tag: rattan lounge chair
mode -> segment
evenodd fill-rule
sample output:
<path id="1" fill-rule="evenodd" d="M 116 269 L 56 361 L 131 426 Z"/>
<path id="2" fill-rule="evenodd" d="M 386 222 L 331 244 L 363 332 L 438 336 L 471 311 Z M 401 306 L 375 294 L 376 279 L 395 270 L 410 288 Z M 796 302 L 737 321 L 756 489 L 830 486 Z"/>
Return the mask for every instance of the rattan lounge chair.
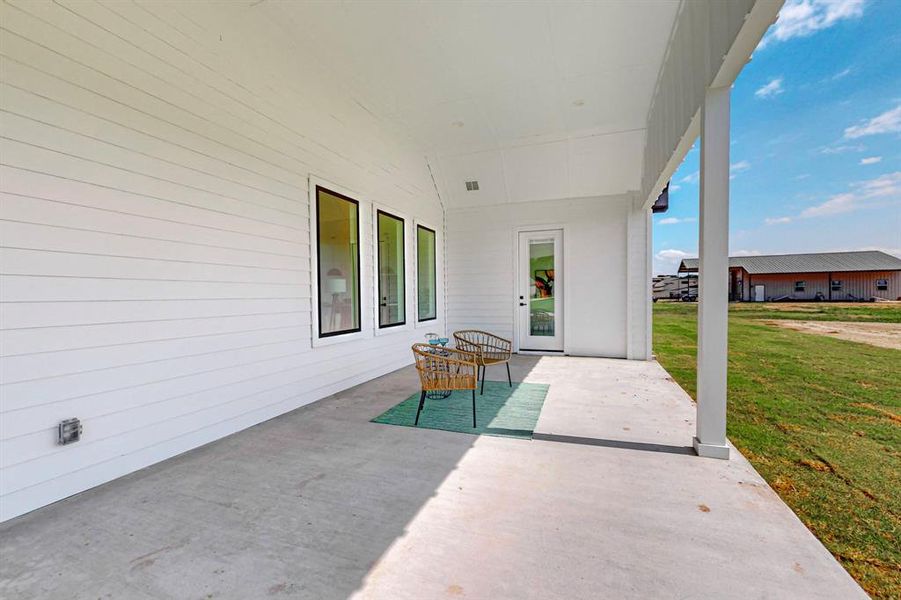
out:
<path id="1" fill-rule="evenodd" d="M 488 365 L 506 364 L 508 383 L 512 388 L 512 381 L 510 372 L 509 361 L 512 355 L 512 342 L 508 340 L 487 332 L 476 330 L 462 330 L 454 332 L 455 345 L 458 349 L 475 354 L 477 358 L 477 363 L 481 371 L 481 393 L 484 392 L 485 373 Z"/>
<path id="2" fill-rule="evenodd" d="M 475 390 L 478 385 L 478 367 L 476 355 L 459 349 L 438 347 L 430 344 L 418 343 L 412 346 L 416 367 L 420 377 L 422 391 L 414 425 L 416 427 L 426 398 L 435 399 L 447 398 L 452 390 L 472 390 L 473 427 L 476 428 L 476 405 Z"/>

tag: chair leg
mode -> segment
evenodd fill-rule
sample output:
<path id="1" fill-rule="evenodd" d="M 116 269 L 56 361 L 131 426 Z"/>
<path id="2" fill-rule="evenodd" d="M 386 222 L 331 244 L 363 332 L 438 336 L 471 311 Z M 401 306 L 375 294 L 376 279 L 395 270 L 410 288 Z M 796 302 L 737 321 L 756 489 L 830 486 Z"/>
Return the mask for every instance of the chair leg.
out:
<path id="1" fill-rule="evenodd" d="M 472 391 L 472 397 L 473 419 L 473 428 L 476 428 L 476 396 L 474 388 Z"/>
<path id="2" fill-rule="evenodd" d="M 482 378 L 480 395 L 483 395 L 484 393 L 485 378 L 486 378 L 487 365 L 486 365 L 482 367 Z"/>
<path id="3" fill-rule="evenodd" d="M 509 386 L 512 388 L 512 381 L 509 363 L 508 361 L 506 364 L 505 362 L 507 373 Z"/>
<path id="4" fill-rule="evenodd" d="M 421 393 L 420 401 L 418 407 L 414 424 L 414 426 L 418 426 L 418 422 L 420 414 L 423 408 L 424 402 L 426 396 L 426 392 L 424 389 Z"/>

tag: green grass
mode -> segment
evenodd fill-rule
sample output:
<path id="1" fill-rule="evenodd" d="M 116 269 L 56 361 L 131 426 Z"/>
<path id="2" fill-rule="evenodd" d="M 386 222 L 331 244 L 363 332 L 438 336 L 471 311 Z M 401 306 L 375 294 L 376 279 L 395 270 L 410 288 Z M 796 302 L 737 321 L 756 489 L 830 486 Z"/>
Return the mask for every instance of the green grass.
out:
<path id="1" fill-rule="evenodd" d="M 749 318 L 806 320 L 815 321 L 840 321 L 901 323 L 901 307 L 895 303 L 744 303 L 733 305 L 732 311 L 738 316 Z"/>
<path id="2" fill-rule="evenodd" d="M 901 351 L 782 329 L 765 323 L 760 319 L 795 319 L 844 321 L 901 322 L 901 305 L 741 304 L 730 309 L 728 437 L 868 593 L 877 598 L 901 598 L 901 371 Z M 654 309 L 654 349 L 662 366 L 694 397 L 695 392 L 696 304 L 656 303 Z"/>

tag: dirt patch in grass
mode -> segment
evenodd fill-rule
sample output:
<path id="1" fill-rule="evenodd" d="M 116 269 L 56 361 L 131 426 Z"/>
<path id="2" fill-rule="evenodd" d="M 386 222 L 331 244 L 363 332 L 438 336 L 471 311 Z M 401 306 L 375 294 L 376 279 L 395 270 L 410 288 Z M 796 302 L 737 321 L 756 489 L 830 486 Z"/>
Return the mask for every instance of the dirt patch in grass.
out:
<path id="1" fill-rule="evenodd" d="M 901 323 L 864 322 L 823 321 L 778 320 L 765 320 L 764 323 L 800 332 L 827 336 L 845 340 L 863 343 L 886 348 L 901 350 Z"/>
<path id="2" fill-rule="evenodd" d="M 856 402 L 850 404 L 853 406 L 869 409 L 884 416 L 894 423 L 894 424 L 901 425 L 901 415 L 896 414 L 888 410 L 881 408 L 870 403 L 862 403 Z"/>
<path id="3" fill-rule="evenodd" d="M 832 472 L 833 470 L 830 465 L 818 460 L 803 459 L 799 461 L 799 464 L 819 472 Z"/>

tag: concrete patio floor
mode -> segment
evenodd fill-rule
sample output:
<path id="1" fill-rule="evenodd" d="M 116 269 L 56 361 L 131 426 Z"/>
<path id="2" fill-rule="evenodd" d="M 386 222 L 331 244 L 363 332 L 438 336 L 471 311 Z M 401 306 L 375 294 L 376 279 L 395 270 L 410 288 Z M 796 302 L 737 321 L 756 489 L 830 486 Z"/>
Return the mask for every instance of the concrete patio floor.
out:
<path id="1" fill-rule="evenodd" d="M 690 399 L 657 363 L 569 357 L 514 357 L 513 379 L 551 385 L 534 441 L 488 437 L 370 423 L 370 419 L 419 389 L 415 369 L 406 368 L 0 526 L 0 598 L 390 598 L 854 598 L 866 595 L 743 458 L 735 450 L 730 461 L 697 458 L 689 452 L 695 412 Z M 504 378 L 503 369 L 495 368 L 488 378 Z"/>

